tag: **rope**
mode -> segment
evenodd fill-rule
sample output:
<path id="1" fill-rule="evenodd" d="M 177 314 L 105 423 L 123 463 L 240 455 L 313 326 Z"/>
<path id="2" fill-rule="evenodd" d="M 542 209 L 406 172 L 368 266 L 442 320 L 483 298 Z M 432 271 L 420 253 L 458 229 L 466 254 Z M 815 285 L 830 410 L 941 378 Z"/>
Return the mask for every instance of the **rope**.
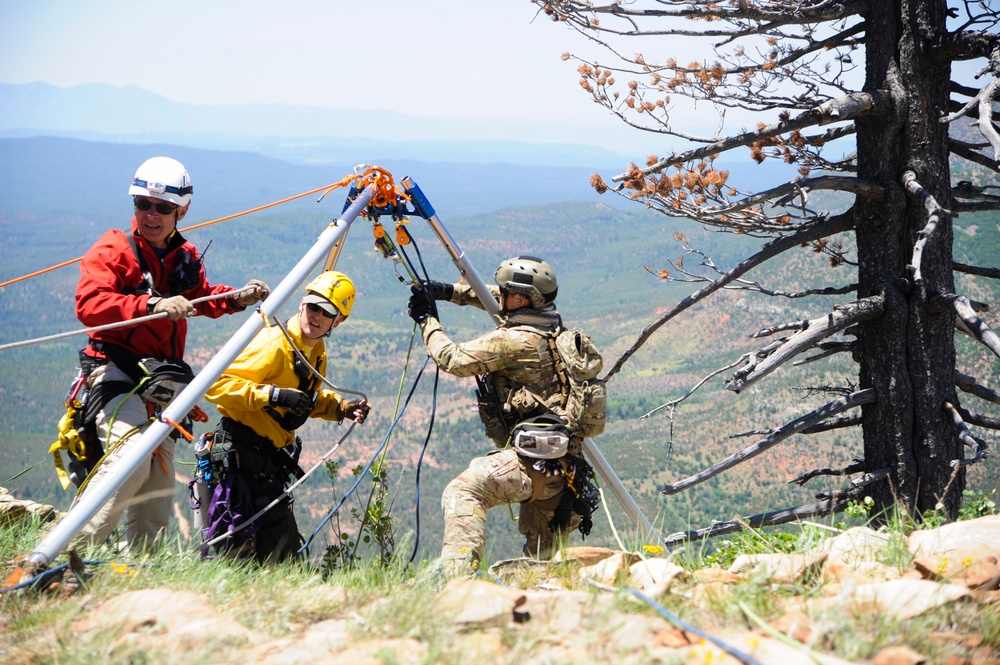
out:
<path id="1" fill-rule="evenodd" d="M 648 605 L 664 618 L 684 631 L 698 636 L 710 642 L 726 653 L 745 665 L 762 665 L 760 661 L 728 644 L 719 638 L 703 631 L 692 625 L 685 622 L 677 616 L 635 588 L 626 587 L 623 591 L 632 595 Z M 618 591 L 613 587 L 591 582 L 595 586 L 607 590 Z"/>
<path id="2" fill-rule="evenodd" d="M 419 545 L 420 529 L 420 474 L 425 453 L 428 446 L 433 429 L 436 414 L 437 394 L 440 371 L 440 367 L 435 367 L 434 387 L 432 393 L 432 406 L 430 419 L 427 434 L 424 440 L 418 460 L 415 477 L 415 537 L 413 549 L 409 559 L 409 563 L 413 563 L 416 557 Z"/>
<path id="3" fill-rule="evenodd" d="M 179 233 L 183 233 L 194 230 L 273 207 L 290 201 L 322 191 L 326 194 L 336 188 L 348 186 L 357 176 L 351 175 L 336 183 L 317 188 L 267 204 L 244 211 L 198 224 L 180 229 Z M 82 260 L 82 256 L 20 277 L 5 281 L 0 283 L 1 288 L 74 264 Z M 391 185 L 391 175 L 389 181 Z"/>
<path id="4" fill-rule="evenodd" d="M 320 465 L 325 463 L 339 448 L 352 432 L 357 423 L 352 421 L 349 429 L 339 441 L 326 453 L 300 478 L 286 489 L 266 506 L 239 525 L 233 527 L 226 532 L 200 545 L 195 549 L 205 549 L 238 533 L 250 525 L 269 510 L 277 506 L 282 499 L 289 495 L 309 477 Z M 302 364 L 309 368 L 310 372 L 333 390 L 339 393 L 347 393 L 361 396 L 363 400 L 368 401 L 367 396 L 362 392 L 339 388 L 312 366 L 293 342 L 289 333 L 279 317 L 274 316 L 270 322 L 279 328 Z"/>
<path id="5" fill-rule="evenodd" d="M 123 321 L 51 335 L 43 337 L 0 345 L 0 351 L 51 341 L 78 335 L 125 327 L 129 327 L 168 316 L 167 312 L 161 312 Z M 248 290 L 244 288 L 207 296 L 190 301 L 194 305 L 235 295 Z"/>
<path id="6" fill-rule="evenodd" d="M 0 589 L 0 597 L 10 592 L 33 586 L 37 583 L 46 581 L 58 573 L 70 567 L 71 563 L 68 562 L 52 568 L 47 568 L 29 579 L 7 587 Z M 114 566 L 130 568 L 135 567 L 155 567 L 161 564 L 135 563 L 116 564 L 113 560 L 82 560 L 82 563 L 87 566 L 93 566 L 107 564 Z M 22 573 L 24 569 L 19 569 Z"/>
<path id="7" fill-rule="evenodd" d="M 306 551 L 319 532 L 339 510 L 356 489 L 374 462 L 387 444 L 392 432 L 404 413 L 409 402 L 413 395 L 425 368 L 430 359 L 427 357 L 412 386 L 401 411 L 391 424 L 387 433 L 382 443 L 368 462 L 352 486 L 337 505 L 327 514 L 305 543 L 296 553 L 300 554 Z"/>
<path id="8" fill-rule="evenodd" d="M 614 537 L 621 551 L 627 551 L 616 529 L 602 488 L 598 486 L 598 490 L 601 498 L 601 503 L 604 510 Z M 644 559 L 646 558 L 640 552 L 640 556 Z"/>
<path id="9" fill-rule="evenodd" d="M 270 503 L 248 519 L 224 533 L 208 541 L 198 545 L 195 549 L 205 549 L 238 533 L 249 526 L 266 512 L 274 507 L 284 498 L 305 481 L 318 467 L 326 462 L 333 453 L 337 451 L 343 442 L 351 433 L 356 425 L 353 421 L 350 427 L 343 437 L 308 470 L 303 476 L 290 486 Z"/>

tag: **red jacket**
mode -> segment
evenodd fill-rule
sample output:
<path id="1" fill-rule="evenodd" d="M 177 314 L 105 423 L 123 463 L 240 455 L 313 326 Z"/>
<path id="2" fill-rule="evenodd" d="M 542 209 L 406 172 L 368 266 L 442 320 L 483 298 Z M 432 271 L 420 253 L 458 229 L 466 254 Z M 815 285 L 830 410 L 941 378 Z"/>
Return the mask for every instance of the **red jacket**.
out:
<path id="1" fill-rule="evenodd" d="M 95 327 L 148 315 L 147 303 L 151 296 L 147 291 L 137 294 L 135 289 L 143 283 L 142 271 L 124 230 L 108 230 L 87 252 L 80 263 L 81 276 L 76 292 L 76 316 L 87 327 Z M 187 322 L 184 318 L 175 322 L 165 317 L 138 325 L 90 333 L 91 339 L 115 344 L 126 348 L 139 356 L 182 361 L 185 348 Z M 151 274 L 156 295 L 171 296 L 168 278 L 184 260 L 186 251 L 191 260 L 198 258 L 197 249 L 176 232 L 168 240 L 167 254 L 161 260 L 139 233 L 136 220 L 133 216 L 131 232 Z M 197 314 L 213 318 L 244 310 L 230 298 L 221 298 L 196 305 Z M 231 290 L 227 285 L 209 285 L 203 266 L 199 263 L 195 286 L 181 294 L 190 300 Z M 103 356 L 89 345 L 84 353 L 97 357 Z"/>

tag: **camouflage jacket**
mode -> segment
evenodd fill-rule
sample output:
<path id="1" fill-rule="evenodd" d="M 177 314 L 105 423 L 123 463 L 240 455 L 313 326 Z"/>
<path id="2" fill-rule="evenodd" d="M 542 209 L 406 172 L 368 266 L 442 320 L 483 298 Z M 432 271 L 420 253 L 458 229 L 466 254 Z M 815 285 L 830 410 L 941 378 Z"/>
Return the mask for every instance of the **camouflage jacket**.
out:
<path id="1" fill-rule="evenodd" d="M 522 315 L 523 310 L 508 319 L 496 329 L 468 342 L 456 343 L 450 339 L 436 318 L 430 317 L 423 322 L 421 330 L 428 354 L 443 371 L 458 377 L 485 376 L 486 383 L 504 405 L 504 409 L 513 419 L 512 423 L 550 411 L 549 404 L 562 400 L 562 389 L 555 367 L 549 341 L 561 328 L 561 321 L 553 304 L 543 310 L 531 310 L 534 314 Z M 457 285 L 451 300 L 454 304 L 481 306 L 469 288 L 464 285 Z"/>

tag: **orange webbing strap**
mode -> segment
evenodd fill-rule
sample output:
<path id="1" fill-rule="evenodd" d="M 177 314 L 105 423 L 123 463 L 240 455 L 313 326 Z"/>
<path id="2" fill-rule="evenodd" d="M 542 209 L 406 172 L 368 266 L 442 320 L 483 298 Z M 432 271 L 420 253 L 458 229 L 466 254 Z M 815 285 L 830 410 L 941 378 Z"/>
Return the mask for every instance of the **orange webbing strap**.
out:
<path id="1" fill-rule="evenodd" d="M 184 228 L 179 230 L 182 233 L 239 217 L 272 207 L 306 196 L 322 191 L 326 194 L 334 189 L 350 184 L 357 176 L 352 175 L 346 177 L 339 182 L 314 189 L 264 205 L 231 215 Z M 77 263 L 82 260 L 82 256 L 17 278 L 9 280 L 0 283 L 1 288 Z M 391 175 L 388 180 L 391 186 Z"/>
<path id="2" fill-rule="evenodd" d="M 160 419 L 173 427 L 180 432 L 181 435 L 189 442 L 193 440 L 193 435 L 184 428 L 184 427 L 168 418 L 164 417 L 161 414 Z"/>

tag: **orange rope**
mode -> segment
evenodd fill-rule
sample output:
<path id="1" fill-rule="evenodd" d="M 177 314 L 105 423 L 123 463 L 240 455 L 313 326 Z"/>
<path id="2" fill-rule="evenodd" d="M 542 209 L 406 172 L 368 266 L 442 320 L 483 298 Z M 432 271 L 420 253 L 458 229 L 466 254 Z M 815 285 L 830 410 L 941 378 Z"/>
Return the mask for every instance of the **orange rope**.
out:
<path id="1" fill-rule="evenodd" d="M 276 206 L 324 190 L 324 195 L 337 188 L 350 184 L 358 176 L 350 175 L 336 183 L 317 188 L 267 204 L 228 216 L 180 229 L 181 233 L 197 229 Z M 79 257 L 51 267 L 0 283 L 0 289 L 13 284 L 53 271 L 81 261 L 83 257 Z M 389 179 L 389 187 L 393 186 L 390 174 Z M 375 169 L 369 169 L 370 172 Z"/>

